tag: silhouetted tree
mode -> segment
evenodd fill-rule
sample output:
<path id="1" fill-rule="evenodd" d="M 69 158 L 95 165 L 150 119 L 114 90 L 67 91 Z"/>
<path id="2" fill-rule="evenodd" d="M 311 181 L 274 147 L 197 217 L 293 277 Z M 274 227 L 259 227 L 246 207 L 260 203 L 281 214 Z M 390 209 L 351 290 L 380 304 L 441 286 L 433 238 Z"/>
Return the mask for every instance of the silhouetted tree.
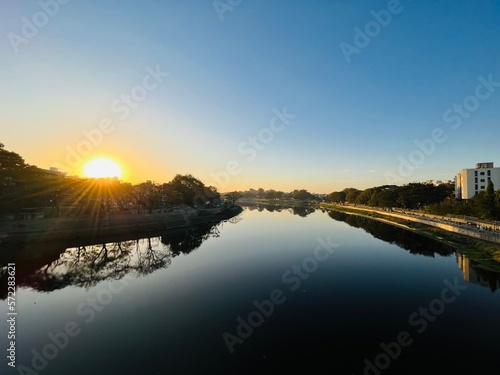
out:
<path id="1" fill-rule="evenodd" d="M 233 205 L 235 205 L 236 201 L 241 198 L 242 198 L 242 194 L 236 191 L 231 192 L 227 193 L 224 196 L 226 200 L 227 200 Z"/>

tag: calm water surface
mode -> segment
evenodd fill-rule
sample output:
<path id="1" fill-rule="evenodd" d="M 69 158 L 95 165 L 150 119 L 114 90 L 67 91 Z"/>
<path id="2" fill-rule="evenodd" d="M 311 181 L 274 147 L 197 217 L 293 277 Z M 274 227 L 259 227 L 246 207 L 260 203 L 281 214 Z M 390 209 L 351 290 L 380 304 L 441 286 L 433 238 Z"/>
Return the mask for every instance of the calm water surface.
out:
<path id="1" fill-rule="evenodd" d="M 17 276 L 16 369 L 9 368 L 4 354 L 0 363 L 4 374 L 206 374 L 271 373 L 291 369 L 318 374 L 407 374 L 462 373 L 467 367 L 478 373 L 497 373 L 500 363 L 500 298 L 498 273 L 483 270 L 453 250 L 431 240 L 384 224 L 337 213 L 246 209 L 241 215 L 226 222 L 172 235 L 68 248 L 63 244 L 32 244 L 16 257 L 3 254 L 2 265 L 15 259 Z M 7 353 L 7 302 L 5 288 L 0 303 L 2 352 Z M 5 266 L 2 270 L 2 286 L 7 284 Z"/>

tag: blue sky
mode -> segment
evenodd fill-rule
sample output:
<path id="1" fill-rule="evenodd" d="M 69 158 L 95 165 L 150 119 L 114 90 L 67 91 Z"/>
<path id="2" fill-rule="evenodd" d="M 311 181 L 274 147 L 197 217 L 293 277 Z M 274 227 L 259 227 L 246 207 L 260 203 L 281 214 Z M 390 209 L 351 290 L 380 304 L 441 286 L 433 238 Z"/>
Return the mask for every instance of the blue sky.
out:
<path id="1" fill-rule="evenodd" d="M 79 173 L 87 160 L 104 155 L 124 166 L 124 179 L 137 182 L 149 179 L 164 183 L 178 173 L 190 173 L 222 191 L 262 187 L 289 191 L 299 187 L 323 194 L 348 187 L 364 188 L 393 182 L 398 184 L 431 179 L 451 179 L 462 168 L 472 168 L 476 162 L 493 161 L 500 167 L 498 144 L 500 109 L 500 3 L 493 1 L 274 1 L 252 0 L 218 2 L 220 17 L 211 1 L 152 1 L 43 0 L 39 2 L 4 1 L 0 6 L 0 95 L 1 141 L 10 149 L 22 154 L 28 162 L 42 167 L 57 166 L 71 174 Z M 152 90 L 136 89 L 136 93 L 146 93 L 124 117 L 122 97 L 141 85 L 152 70 L 168 73 Z M 291 118 L 281 131 L 270 130 L 270 120 L 285 109 Z M 415 143 L 431 137 L 437 128 L 442 130 L 439 142 L 433 140 L 423 152 Z M 103 120 L 111 120 L 113 130 L 98 137 L 94 132 Z M 358 29 L 369 39 L 368 45 L 355 44 Z M 358 49 L 346 59 L 340 44 Z M 90 148 L 81 145 L 88 140 L 83 131 L 96 136 Z M 36 35 L 30 35 L 25 20 L 35 25 Z M 252 146 L 247 137 L 257 137 L 260 147 Z M 267 144 L 260 143 L 259 136 L 272 135 Z M 460 116 L 455 103 L 464 107 Z M 249 147 L 255 151 L 251 161 Z"/>

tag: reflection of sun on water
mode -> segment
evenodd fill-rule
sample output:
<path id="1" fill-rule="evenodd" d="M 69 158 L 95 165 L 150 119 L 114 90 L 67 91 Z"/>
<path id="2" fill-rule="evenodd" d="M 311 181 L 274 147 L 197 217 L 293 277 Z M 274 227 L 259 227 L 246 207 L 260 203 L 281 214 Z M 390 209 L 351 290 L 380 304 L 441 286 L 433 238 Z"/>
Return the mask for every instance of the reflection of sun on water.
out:
<path id="1" fill-rule="evenodd" d="M 105 158 L 97 158 L 91 160 L 85 164 L 83 168 L 83 172 L 86 177 L 95 178 L 112 177 L 116 177 L 120 178 L 122 175 L 122 171 L 119 165 L 115 162 L 109 159 Z"/>

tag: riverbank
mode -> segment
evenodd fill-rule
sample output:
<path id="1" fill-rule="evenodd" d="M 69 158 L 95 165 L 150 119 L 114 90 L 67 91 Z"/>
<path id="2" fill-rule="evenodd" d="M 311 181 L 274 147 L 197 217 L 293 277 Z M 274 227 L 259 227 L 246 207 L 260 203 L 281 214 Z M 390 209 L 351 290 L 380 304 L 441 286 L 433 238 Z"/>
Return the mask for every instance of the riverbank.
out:
<path id="1" fill-rule="evenodd" d="M 444 216 L 440 222 L 436 217 L 429 218 L 399 213 L 395 213 L 372 209 L 322 203 L 321 208 L 329 210 L 333 210 L 349 214 L 368 218 L 382 222 L 432 238 L 453 247 L 461 253 L 482 264 L 484 268 L 495 270 L 500 270 L 500 237 L 495 234 L 487 232 L 468 229 L 466 224 L 461 224 L 448 220 Z"/>
<path id="2" fill-rule="evenodd" d="M 81 218 L 75 217 L 67 217 L 24 220 L 5 220 L 0 222 L 0 244 L 6 244 L 21 243 L 37 241 L 77 240 L 81 239 L 90 240 L 95 240 L 105 237 L 124 234 L 129 235 L 184 228 L 200 224 L 217 222 L 238 215 L 243 209 L 239 206 L 229 206 L 225 205 L 217 208 L 197 209 L 180 209 L 168 212 L 135 214 L 125 213 L 102 215 Z"/>

